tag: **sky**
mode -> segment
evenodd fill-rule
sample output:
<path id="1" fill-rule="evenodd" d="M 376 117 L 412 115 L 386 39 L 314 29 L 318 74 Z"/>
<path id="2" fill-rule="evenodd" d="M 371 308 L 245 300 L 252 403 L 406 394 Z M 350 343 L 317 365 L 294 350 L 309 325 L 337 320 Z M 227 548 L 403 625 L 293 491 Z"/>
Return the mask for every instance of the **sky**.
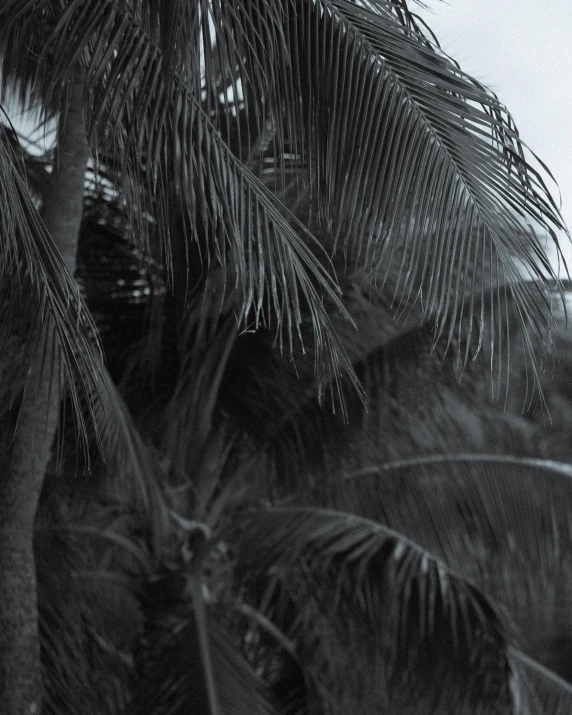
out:
<path id="1" fill-rule="evenodd" d="M 415 10 L 427 23 L 436 35 L 444 51 L 458 61 L 463 69 L 494 91 L 511 112 L 524 142 L 547 164 L 558 183 L 562 200 L 562 212 L 568 227 L 572 231 L 572 0 L 443 0 L 424 0 L 427 10 Z M 557 201 L 560 197 L 553 182 L 550 186 Z M 569 246 L 566 255 L 572 256 Z"/>

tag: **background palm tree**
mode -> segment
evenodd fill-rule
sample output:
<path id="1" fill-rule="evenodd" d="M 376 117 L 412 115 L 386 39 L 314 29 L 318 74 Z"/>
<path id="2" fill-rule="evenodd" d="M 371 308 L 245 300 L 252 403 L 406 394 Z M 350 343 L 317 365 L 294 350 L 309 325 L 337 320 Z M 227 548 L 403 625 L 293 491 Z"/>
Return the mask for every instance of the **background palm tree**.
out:
<path id="1" fill-rule="evenodd" d="M 34 159 L 6 127 L 0 143 L 2 263 L 3 408 L 0 557 L 0 675 L 9 714 L 39 711 L 43 678 L 47 713 L 76 712 L 376 712 L 569 712 L 570 686 L 530 658 L 568 674 L 564 656 L 554 656 L 554 633 L 562 632 L 567 585 L 560 575 L 568 557 L 568 467 L 513 456 L 551 454 L 551 438 L 532 420 L 499 410 L 498 397 L 517 393 L 527 406 L 547 406 L 539 390 L 553 295 L 561 291 L 532 224 L 553 235 L 563 224 L 539 172 L 529 163 L 511 117 L 496 97 L 461 71 L 422 30 L 406 2 L 332 0 L 160 2 L 105 0 L 0 0 L 0 37 L 4 89 L 58 124 L 53 154 Z M 527 631 L 540 595 L 547 599 L 546 613 Z M 433 456 L 465 451 L 444 467 Z M 474 456 L 479 451 L 507 453 L 515 460 Z M 540 575 L 555 587 L 541 594 Z M 72 278 L 76 257 L 81 296 Z M 526 515 L 541 515 L 531 529 Z M 522 495 L 522 478 L 534 485 Z"/>

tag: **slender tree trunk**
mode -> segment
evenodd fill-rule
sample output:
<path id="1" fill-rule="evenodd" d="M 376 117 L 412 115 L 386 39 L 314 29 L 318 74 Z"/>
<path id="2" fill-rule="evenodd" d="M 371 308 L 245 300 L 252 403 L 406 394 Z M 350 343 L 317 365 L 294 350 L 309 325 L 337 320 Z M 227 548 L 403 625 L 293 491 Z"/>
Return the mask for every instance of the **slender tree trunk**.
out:
<path id="1" fill-rule="evenodd" d="M 32 363 L 15 433 L 10 441 L 10 435 L 3 435 L 0 458 L 4 473 L 0 474 L 0 712 L 4 715 L 40 715 L 42 694 L 36 577 L 33 549 L 34 521 L 45 473 L 52 454 L 52 447 L 58 424 L 61 398 L 59 355 L 53 341 L 53 327 L 47 324 L 44 328 L 45 348 Z M 83 73 L 78 72 L 72 85 L 67 113 L 60 118 L 56 162 L 44 201 L 42 217 L 69 271 L 74 274 L 78 234 L 82 215 L 84 180 L 88 151 L 82 106 L 84 84 Z"/>

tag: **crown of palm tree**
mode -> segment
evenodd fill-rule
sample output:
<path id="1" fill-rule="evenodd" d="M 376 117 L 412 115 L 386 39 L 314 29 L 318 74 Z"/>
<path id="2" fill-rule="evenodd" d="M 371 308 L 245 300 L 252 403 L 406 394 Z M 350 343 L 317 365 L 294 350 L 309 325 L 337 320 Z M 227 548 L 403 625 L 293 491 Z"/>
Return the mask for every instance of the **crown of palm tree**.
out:
<path id="1" fill-rule="evenodd" d="M 561 606 L 570 590 L 564 582 L 543 594 L 567 563 L 569 467 L 515 456 L 445 454 L 455 451 L 532 453 L 524 443 L 535 431 L 527 419 L 503 414 L 481 395 L 485 381 L 508 403 L 509 376 L 542 396 L 539 364 L 553 319 L 550 302 L 562 289 L 542 248 L 541 233 L 554 237 L 564 222 L 542 178 L 551 175 L 524 145 L 505 106 L 443 53 L 404 0 L 198 0 L 1 0 L 2 101 L 12 94 L 58 125 L 55 154 L 33 158 L 6 126 L 0 127 L 0 341 L 4 345 L 0 399 L 17 407 L 32 365 L 43 379 L 68 390 L 59 432 L 59 478 L 46 479 L 36 543 L 47 712 L 147 712 L 272 713 L 347 712 L 468 713 L 569 712 L 571 687 L 533 660 L 558 628 L 569 628 Z M 78 289 L 39 213 L 49 202 L 51 173 L 65 160 L 57 152 L 79 95 L 90 152 L 78 249 Z M 103 609 L 125 613 L 124 628 L 104 623 Z M 69 610 L 55 570 L 65 575 L 75 603 Z M 92 473 L 78 488 L 65 476 Z M 541 660 L 565 674 L 552 652 Z M 114 584 L 104 598 L 101 580 Z M 467 386 L 454 379 L 465 369 Z"/>

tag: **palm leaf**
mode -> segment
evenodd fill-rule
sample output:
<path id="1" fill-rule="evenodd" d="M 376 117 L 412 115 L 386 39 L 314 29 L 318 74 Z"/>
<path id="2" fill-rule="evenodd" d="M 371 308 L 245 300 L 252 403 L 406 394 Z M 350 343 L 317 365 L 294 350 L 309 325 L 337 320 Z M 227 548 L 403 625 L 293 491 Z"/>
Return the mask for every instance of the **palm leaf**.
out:
<path id="1" fill-rule="evenodd" d="M 428 552 L 386 526 L 354 515 L 315 508 L 275 508 L 246 512 L 235 540 L 240 546 L 239 560 L 254 578 L 269 579 L 280 594 L 269 602 L 275 604 L 268 615 L 296 644 L 307 671 L 333 712 L 376 711 L 440 713 L 511 712 L 515 674 L 507 648 L 509 638 L 495 609 L 483 595 Z"/>
<path id="2" fill-rule="evenodd" d="M 72 279 L 67 272 L 58 253 L 39 216 L 28 187 L 24 167 L 4 137 L 4 130 L 0 125 L 0 179 L 3 189 L 0 199 L 0 240 L 2 244 L 0 263 L 0 288 L 2 303 L 0 318 L 0 342 L 2 346 L 2 376 L 0 392 L 4 404 L 10 404 L 17 400 L 27 381 L 28 368 L 37 355 L 52 354 L 52 345 L 49 350 L 46 341 L 54 339 L 62 365 L 43 364 L 43 370 L 50 380 L 66 384 L 82 439 L 87 440 L 87 429 L 81 406 L 81 396 L 86 390 L 89 395 L 88 412 L 102 399 L 103 391 L 101 380 L 99 345 L 93 338 L 97 335 L 95 327 Z M 53 338 L 49 338 L 49 323 L 54 327 Z"/>
<path id="3" fill-rule="evenodd" d="M 389 325 L 386 306 L 363 296 L 361 304 L 354 297 L 349 308 L 358 325 L 367 326 L 362 335 L 344 337 L 348 342 L 348 354 L 357 356 L 353 366 L 365 392 L 365 406 L 348 384 L 343 384 L 345 412 L 338 414 L 320 408 L 313 383 L 302 370 L 294 372 L 271 351 L 271 341 L 261 333 L 238 337 L 221 390 L 222 405 L 234 425 L 249 435 L 258 450 L 267 456 L 273 483 L 282 493 L 323 487 L 327 491 L 330 477 L 345 469 L 415 455 L 465 451 L 509 452 L 516 454 L 536 455 L 549 432 L 538 423 L 552 409 L 555 374 L 563 387 L 568 373 L 554 362 L 552 370 L 546 369 L 541 388 L 550 392 L 547 402 L 542 392 L 529 389 L 530 362 L 518 339 L 518 320 L 513 314 L 497 335 L 507 347 L 501 364 L 494 359 L 489 328 L 472 334 L 472 345 L 449 344 L 446 335 L 438 339 L 435 323 Z M 551 358 L 566 351 L 566 343 L 553 346 Z M 545 408 L 538 411 L 538 422 L 532 422 L 533 407 Z M 487 296 L 485 310 L 489 309 L 493 297 Z M 509 305 L 514 311 L 514 301 L 509 292 Z M 468 322 L 469 309 L 461 318 Z"/>
<path id="4" fill-rule="evenodd" d="M 564 715 L 569 712 L 572 705 L 572 685 L 521 653 L 515 653 L 516 660 L 521 662 L 517 666 L 521 671 L 525 694 L 531 704 L 531 711 L 549 715 Z"/>
<path id="5" fill-rule="evenodd" d="M 469 325 L 502 322 L 506 310 L 502 284 L 513 285 L 522 331 L 530 353 L 530 335 L 539 336 L 538 328 L 524 325 L 524 317 L 534 315 L 543 298 L 518 285 L 519 277 L 515 256 L 522 260 L 533 279 L 554 275 L 536 237 L 523 227 L 525 221 L 539 221 L 551 234 L 563 224 L 538 172 L 524 159 L 524 146 L 505 107 L 491 94 L 395 16 L 395 4 L 381 0 L 356 4 L 345 0 L 295 3 L 297 15 L 290 20 L 288 40 L 294 64 L 292 93 L 303 98 L 297 134 L 304 133 L 315 155 L 314 166 L 324 213 L 348 251 L 365 254 L 382 281 L 398 266 L 397 304 L 412 297 L 421 300 L 427 314 L 435 318 L 439 333 L 461 333 L 455 319 L 465 304 L 471 308 Z M 472 294 L 480 292 L 482 297 L 491 289 L 498 291 L 489 316 L 473 314 Z"/>
<path id="6" fill-rule="evenodd" d="M 69 715 L 80 712 L 90 715 L 104 712 L 114 715 L 122 714 L 129 697 L 128 687 L 132 668 L 128 653 L 122 652 L 122 647 L 131 648 L 134 634 L 130 629 L 137 631 L 139 614 L 131 591 L 133 587 L 116 581 L 102 580 L 99 572 L 96 578 L 86 578 L 85 574 L 91 571 L 97 573 L 101 567 L 94 544 L 97 540 L 97 530 L 93 530 L 96 539 L 62 520 L 60 503 L 60 515 L 55 521 L 44 503 L 35 534 L 35 555 L 38 578 L 38 606 L 43 675 L 45 689 L 44 706 L 47 715 Z M 122 635 L 127 638 L 127 642 L 120 643 Z"/>
<path id="7" fill-rule="evenodd" d="M 138 433 L 120 394 L 101 361 L 97 328 L 78 291 L 77 287 L 65 270 L 40 220 L 26 182 L 30 163 L 34 169 L 37 162 L 17 145 L 17 135 L 1 136 L 0 152 L 14 163 L 12 170 L 13 183 L 5 181 L 6 193 L 2 195 L 11 209 L 2 212 L 4 249 L 2 253 L 2 319 L 0 323 L 0 336 L 5 342 L 1 393 L 8 403 L 16 398 L 24 386 L 27 367 L 37 353 L 42 353 L 42 326 L 48 318 L 54 320 L 57 343 L 62 347 L 63 375 L 67 382 L 72 419 L 81 429 L 82 443 L 78 444 L 71 432 L 67 443 L 74 446 L 66 456 L 72 464 L 72 479 L 76 480 L 78 459 L 88 472 L 100 465 L 101 457 L 107 463 L 105 470 L 115 487 L 131 496 L 144 514 L 152 542 L 158 548 L 168 530 L 165 506 L 158 484 L 156 468 Z M 55 379 L 59 379 L 55 366 L 45 365 L 43 369 Z M 33 295 L 25 294 L 31 287 Z"/>
<path id="8" fill-rule="evenodd" d="M 12 1 L 4 8 L 0 50 L 5 58 L 7 76 L 24 75 L 38 93 L 42 89 L 49 105 L 58 94 L 61 84 L 68 79 L 75 63 L 85 54 L 88 64 L 88 83 L 91 93 L 87 116 L 91 126 L 93 151 L 116 157 L 127 203 L 138 226 L 143 227 L 145 209 L 151 209 L 160 223 L 165 240 L 169 230 L 166 224 L 168 187 L 171 183 L 189 224 L 190 237 L 194 238 L 206 231 L 209 257 L 228 265 L 244 296 L 239 318 L 256 326 L 269 321 L 275 324 L 279 343 L 291 350 L 299 336 L 302 308 L 307 304 L 312 315 L 315 347 L 319 366 L 338 375 L 342 366 L 352 371 L 331 327 L 323 302 L 323 294 L 342 310 L 334 278 L 317 260 L 307 244 L 316 241 L 273 195 L 232 153 L 201 104 L 196 82 L 186 81 L 189 72 L 175 73 L 171 60 L 164 61 L 154 24 L 161 26 L 166 14 L 152 2 L 149 18 L 145 7 L 141 13 L 128 4 L 107 0 L 72 0 L 63 7 L 46 0 L 40 4 L 29 2 L 15 10 Z M 47 23 L 45 34 L 32 49 L 21 28 L 40 21 Z M 29 78 L 22 66 L 34 51 L 40 56 L 36 76 Z M 140 186 L 144 185 L 158 198 L 142 206 Z"/>
<path id="9" fill-rule="evenodd" d="M 148 605 L 147 643 L 143 660 L 140 666 L 142 676 L 135 689 L 134 696 L 126 712 L 135 714 L 143 711 L 152 715 L 175 715 L 190 712 L 200 712 L 225 715 L 242 715 L 247 712 L 259 715 L 271 715 L 274 711 L 265 692 L 265 685 L 244 658 L 236 646 L 210 616 L 203 623 L 208 640 L 208 651 L 201 644 L 200 627 L 195 616 L 189 616 L 188 609 L 179 604 L 175 609 L 171 603 L 167 612 L 164 598 L 154 606 Z M 218 707 L 213 709 L 208 690 L 214 686 Z M 214 675 L 214 682 L 208 682 L 204 672 L 206 666 Z"/>
<path id="10" fill-rule="evenodd" d="M 321 330 L 325 330 L 324 352 L 337 364 L 330 331 L 309 275 L 335 300 L 335 293 L 327 277 L 281 217 L 289 215 L 228 150 L 210 108 L 203 110 L 197 92 L 202 86 L 200 63 L 190 66 L 203 47 L 205 83 L 219 85 L 219 73 L 230 72 L 225 84 L 238 96 L 240 83 L 257 91 L 246 92 L 245 103 L 254 102 L 251 116 L 276 123 L 277 161 L 291 143 L 305 159 L 311 176 L 317 181 L 322 213 L 335 230 L 347 234 L 347 249 L 366 256 L 383 273 L 397 262 L 401 298 L 420 298 L 427 314 L 434 314 L 440 332 L 455 330 L 455 317 L 470 293 L 482 283 L 482 292 L 513 282 L 523 337 L 530 353 L 545 324 L 526 326 L 524 316 L 533 315 L 544 298 L 519 285 L 515 254 L 539 280 L 553 273 L 536 236 L 522 228 L 525 221 L 538 222 L 552 233 L 563 224 L 539 173 L 524 159 L 524 148 L 508 112 L 491 93 L 469 77 L 422 36 L 406 5 L 381 1 L 356 4 L 343 0 L 281 4 L 206 3 L 192 11 L 184 2 L 168 10 L 160 3 L 144 3 L 140 10 L 110 1 L 73 0 L 61 11 L 46 0 L 40 7 L 30 1 L 5 26 L 4 53 L 18 72 L 17 57 L 25 55 L 21 26 L 33 21 L 32 11 L 51 18 L 52 35 L 46 34 L 36 50 L 42 58 L 56 58 L 48 94 L 69 74 L 72 64 L 85 51 L 98 115 L 91 118 L 98 133 L 106 127 L 127 175 L 126 187 L 141 184 L 133 178 L 143 172 L 150 187 L 165 180 L 174 182 L 194 235 L 206 230 L 212 255 L 223 261 L 228 247 L 243 290 L 245 310 L 259 323 L 265 298 L 270 298 L 269 310 L 284 328 L 288 345 L 299 317 L 295 280 L 312 309 L 318 353 L 322 353 Z M 498 290 L 489 321 L 498 323 L 506 309 L 502 290 Z M 167 145 L 177 159 L 174 170 L 164 163 Z M 168 38 L 180 42 L 180 55 L 161 44 Z M 176 23 L 186 18 L 191 26 L 183 40 Z M 486 316 L 472 314 L 470 319 L 482 327 Z M 249 244 L 245 245 L 238 227 L 246 227 Z M 367 153 L 356 139 L 366 136 Z"/>
<path id="11" fill-rule="evenodd" d="M 395 216 L 407 226 L 406 216 L 415 215 L 416 206 L 425 204 L 427 226 L 446 224 L 458 212 L 458 221 L 478 222 L 480 215 L 504 259 L 506 248 L 524 241 L 520 223 L 505 210 L 507 203 L 523 216 L 535 211 L 538 219 L 559 229 L 562 222 L 538 174 L 524 161 L 523 146 L 508 112 L 496 97 L 465 73 L 415 30 L 406 25 L 411 16 L 404 5 L 404 17 L 396 17 L 395 4 L 378 0 L 358 4 L 345 0 L 322 0 L 317 3 L 297 2 L 299 37 L 287 37 L 294 44 L 290 56 L 308 64 L 303 74 L 307 84 L 307 128 L 317 149 L 316 168 L 325 187 L 332 187 L 323 193 L 336 209 L 339 220 L 358 218 L 373 231 L 384 231 Z M 465 210 L 449 214 L 448 202 L 458 202 L 457 207 L 474 206 L 478 216 L 467 218 Z M 408 205 L 408 190 L 414 165 L 421 169 L 417 182 L 411 186 L 414 200 Z M 424 181 L 424 169 L 445 173 L 439 182 Z M 399 186 L 399 191 L 378 193 L 379 189 L 389 185 Z M 453 235 L 459 226 L 443 227 Z M 305 44 L 310 31 L 316 42 Z M 365 145 L 371 164 L 364 163 Z M 367 137 L 366 143 L 356 142 L 356 137 Z M 375 151 L 382 148 L 386 139 L 384 156 Z M 540 256 L 533 242 L 529 250 Z M 373 117 L 384 117 L 382 122 L 373 123 Z M 490 215 L 494 206 L 501 215 Z M 324 112 L 329 106 L 333 110 L 328 117 Z M 323 50 L 331 42 L 331 50 L 325 54 Z M 395 200 L 393 208 L 383 205 Z M 431 141 L 417 142 L 420 136 Z M 401 150 L 401 160 L 393 154 Z M 428 205 L 433 197 L 437 205 Z M 489 174 L 486 182 L 481 172 Z M 432 196 L 436 190 L 443 196 Z"/>
<path id="12" fill-rule="evenodd" d="M 419 457 L 370 467 L 349 473 L 345 479 L 331 480 L 321 502 L 371 518 L 406 535 L 444 560 L 450 568 L 475 584 L 486 594 L 507 609 L 518 628 L 518 636 L 526 652 L 547 665 L 568 676 L 570 672 L 564 653 L 572 641 L 572 627 L 566 606 L 572 587 L 569 576 L 572 547 L 569 512 L 572 495 L 572 469 L 569 465 L 547 460 L 500 455 L 452 454 Z"/>

